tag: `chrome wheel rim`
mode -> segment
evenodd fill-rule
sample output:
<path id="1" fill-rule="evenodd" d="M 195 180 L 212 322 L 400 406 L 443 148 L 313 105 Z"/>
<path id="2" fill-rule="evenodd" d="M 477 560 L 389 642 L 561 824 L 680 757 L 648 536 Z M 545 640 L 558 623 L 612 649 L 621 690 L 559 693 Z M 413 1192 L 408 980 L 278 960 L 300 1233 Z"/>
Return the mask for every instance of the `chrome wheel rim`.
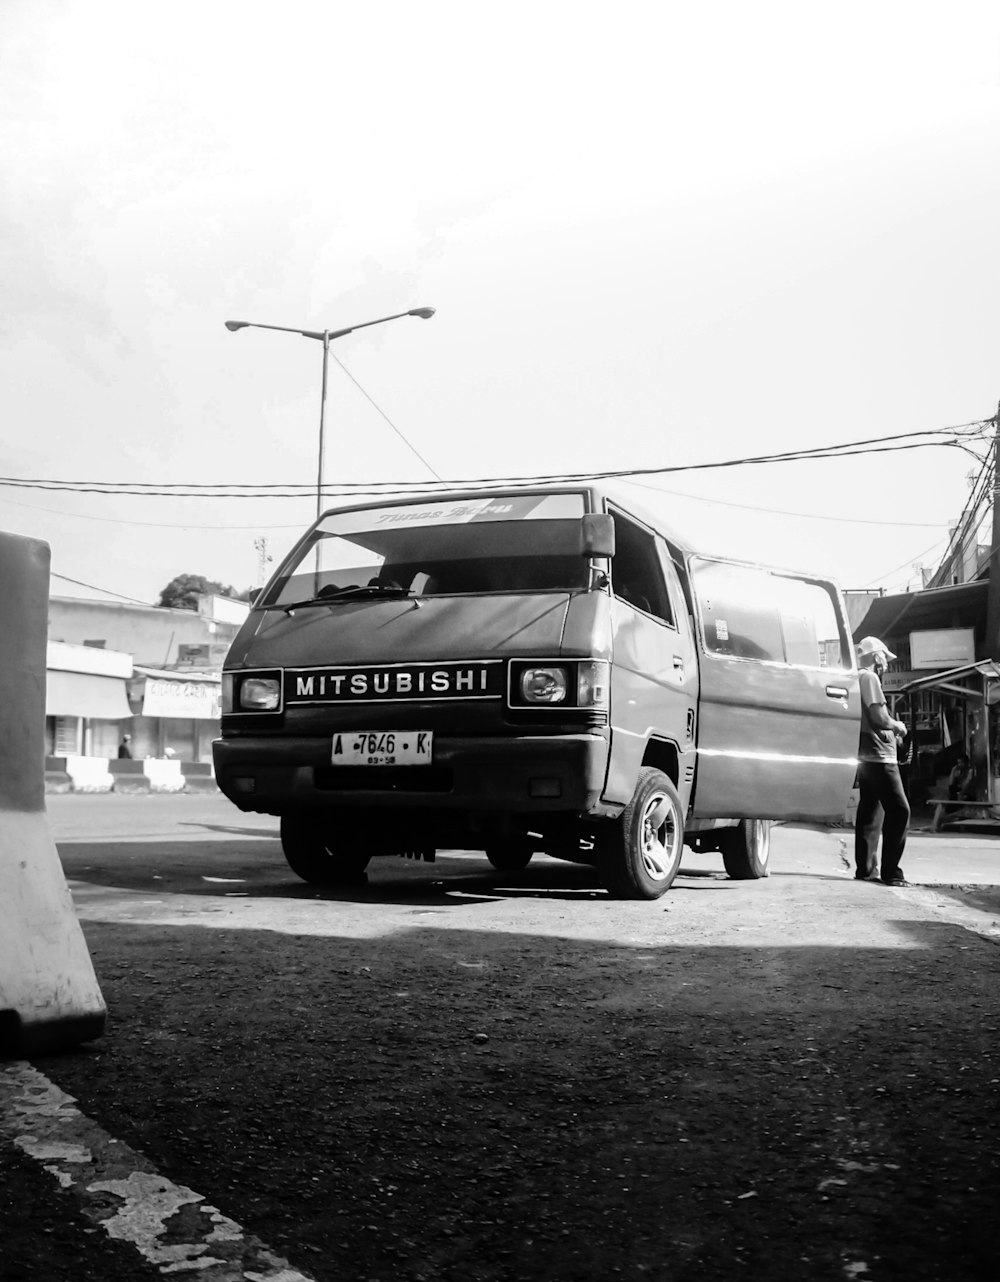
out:
<path id="1" fill-rule="evenodd" d="M 680 851 L 681 831 L 676 810 L 667 794 L 657 792 L 651 795 L 644 806 L 640 822 L 640 853 L 645 874 L 653 881 L 663 881 L 670 877 L 673 871 Z"/>
<path id="2" fill-rule="evenodd" d="M 771 827 L 770 821 L 758 819 L 751 821 L 750 832 L 751 849 L 761 867 L 766 867 L 769 860 Z"/>

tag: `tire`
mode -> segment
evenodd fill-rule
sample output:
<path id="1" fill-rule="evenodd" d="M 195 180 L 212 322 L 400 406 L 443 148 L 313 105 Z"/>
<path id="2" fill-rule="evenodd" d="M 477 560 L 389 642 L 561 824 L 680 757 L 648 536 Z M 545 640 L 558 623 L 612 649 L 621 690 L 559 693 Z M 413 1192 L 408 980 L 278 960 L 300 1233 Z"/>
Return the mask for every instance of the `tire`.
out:
<path id="1" fill-rule="evenodd" d="M 684 817 L 680 800 L 674 785 L 664 773 L 651 767 L 640 768 L 635 794 L 620 817 L 609 825 L 611 830 L 604 839 L 601 863 L 607 888 L 614 898 L 653 900 L 663 895 L 675 880 L 682 859 Z"/>
<path id="2" fill-rule="evenodd" d="M 371 852 L 358 845 L 362 839 L 357 825 L 351 823 L 340 826 L 328 817 L 294 814 L 280 817 L 280 834 L 283 852 L 290 869 L 305 882 L 318 885 L 346 885 L 366 882 L 365 870 L 371 858 Z"/>
<path id="3" fill-rule="evenodd" d="M 720 847 L 725 869 L 730 878 L 740 880 L 765 878 L 769 876 L 769 865 L 771 820 L 744 819 L 735 827 L 720 831 Z"/>
<path id="4" fill-rule="evenodd" d="M 508 872 L 521 871 L 527 867 L 533 856 L 534 848 L 525 837 L 516 837 L 511 839 L 493 841 L 484 850 L 490 864 L 499 871 Z"/>

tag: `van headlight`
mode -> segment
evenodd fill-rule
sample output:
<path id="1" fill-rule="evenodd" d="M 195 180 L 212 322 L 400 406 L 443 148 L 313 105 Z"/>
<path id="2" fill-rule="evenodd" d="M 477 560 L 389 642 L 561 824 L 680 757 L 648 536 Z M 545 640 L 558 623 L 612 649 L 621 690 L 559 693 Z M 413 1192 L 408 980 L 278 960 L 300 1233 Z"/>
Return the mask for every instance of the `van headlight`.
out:
<path id="1" fill-rule="evenodd" d="M 547 705 L 564 703 L 567 693 L 567 673 L 565 668 L 558 666 L 534 666 L 523 669 L 520 678 L 520 691 L 523 701 L 528 704 L 543 704 Z"/>
<path id="2" fill-rule="evenodd" d="M 609 663 L 603 660 L 569 660 L 556 662 L 514 661 L 511 666 L 508 690 L 509 705 L 514 708 L 539 707 L 558 707 L 566 709 L 607 710 L 609 705 Z"/>
<path id="3" fill-rule="evenodd" d="M 279 710 L 281 705 L 281 673 L 276 670 L 263 673 L 224 672 L 222 676 L 222 714 L 246 712 L 266 712 Z"/>

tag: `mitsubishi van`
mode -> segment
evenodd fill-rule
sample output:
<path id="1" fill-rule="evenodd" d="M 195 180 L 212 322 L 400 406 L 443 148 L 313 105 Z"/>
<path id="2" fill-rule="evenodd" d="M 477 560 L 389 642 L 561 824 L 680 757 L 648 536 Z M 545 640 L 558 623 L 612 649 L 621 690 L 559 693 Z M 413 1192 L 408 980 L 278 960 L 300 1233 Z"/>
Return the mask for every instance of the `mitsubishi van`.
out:
<path id="1" fill-rule="evenodd" d="M 523 869 L 536 853 L 592 865 L 613 897 L 656 899 L 675 881 L 685 847 L 717 853 L 731 878 L 767 876 L 771 822 L 842 819 L 854 777 L 860 712 L 854 654 L 841 593 L 833 580 L 710 555 L 607 484 L 471 489 L 329 509 L 307 530 L 259 594 L 224 663 L 221 736 L 213 745 L 218 785 L 240 810 L 279 816 L 283 854 L 295 875 L 319 885 L 358 881 L 372 857 L 395 855 L 432 861 L 439 849 L 480 850 L 494 867 L 508 873 Z"/>

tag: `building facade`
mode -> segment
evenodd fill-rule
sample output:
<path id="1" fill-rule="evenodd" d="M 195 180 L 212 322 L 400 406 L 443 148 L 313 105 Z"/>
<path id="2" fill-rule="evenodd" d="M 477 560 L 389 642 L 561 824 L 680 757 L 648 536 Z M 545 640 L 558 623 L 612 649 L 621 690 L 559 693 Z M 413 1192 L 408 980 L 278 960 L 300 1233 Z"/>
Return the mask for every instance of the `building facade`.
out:
<path id="1" fill-rule="evenodd" d="M 120 651 L 49 640 L 46 659 L 46 755 L 52 757 L 83 756 L 108 757 L 116 755 L 122 729 L 133 717 L 128 697 L 128 683 L 133 677 L 132 655 Z"/>
<path id="2" fill-rule="evenodd" d="M 182 762 L 211 762 L 211 742 L 219 733 L 221 669 L 228 647 L 248 612 L 247 604 L 215 596 L 201 597 L 197 611 L 62 597 L 49 598 L 46 747 L 48 756 L 116 757 L 123 733 L 129 733 L 134 758 L 173 757 Z"/>
<path id="3" fill-rule="evenodd" d="M 853 620 L 855 642 L 868 635 L 880 637 L 896 656 L 881 682 L 895 711 L 912 729 L 915 756 L 911 774 L 913 801 L 946 796 L 950 774 L 962 757 L 968 761 L 974 780 L 974 790 L 979 800 L 1000 799 L 1000 720 L 996 700 L 1000 695 L 1000 684 L 986 679 L 976 666 L 992 659 L 987 631 L 989 579 L 987 575 L 967 581 L 948 582 L 907 593 L 880 595 L 869 599 Z"/>

